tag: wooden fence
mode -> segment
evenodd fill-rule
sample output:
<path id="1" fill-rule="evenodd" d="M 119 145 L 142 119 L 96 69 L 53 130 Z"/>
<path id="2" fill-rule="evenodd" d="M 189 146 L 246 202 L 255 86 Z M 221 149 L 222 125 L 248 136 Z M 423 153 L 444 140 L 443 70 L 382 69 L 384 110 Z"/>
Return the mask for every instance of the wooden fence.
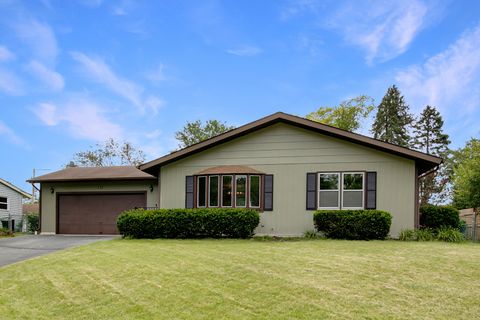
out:
<path id="1" fill-rule="evenodd" d="M 460 219 L 466 222 L 466 227 L 464 232 L 465 236 L 468 240 L 471 240 L 480 241 L 480 218 L 478 214 L 476 216 L 474 211 L 471 207 L 470 209 L 464 209 L 459 211 L 459 213 Z"/>

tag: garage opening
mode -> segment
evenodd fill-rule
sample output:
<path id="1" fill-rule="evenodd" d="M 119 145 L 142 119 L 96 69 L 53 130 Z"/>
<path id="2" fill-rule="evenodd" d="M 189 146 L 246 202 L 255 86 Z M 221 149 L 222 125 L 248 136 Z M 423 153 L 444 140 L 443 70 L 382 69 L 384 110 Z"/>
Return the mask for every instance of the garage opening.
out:
<path id="1" fill-rule="evenodd" d="M 124 211 L 137 207 L 146 207 L 146 193 L 127 192 L 129 193 L 85 193 L 57 194 L 57 234 L 118 234 L 116 223 L 118 215 Z"/>

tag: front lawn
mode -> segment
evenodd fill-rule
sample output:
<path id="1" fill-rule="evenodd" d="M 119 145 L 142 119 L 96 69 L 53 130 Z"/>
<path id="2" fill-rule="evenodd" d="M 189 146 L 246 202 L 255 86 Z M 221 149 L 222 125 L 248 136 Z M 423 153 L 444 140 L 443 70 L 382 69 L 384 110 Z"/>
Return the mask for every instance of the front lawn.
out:
<path id="1" fill-rule="evenodd" d="M 390 241 L 337 241 L 325 240 L 280 242 L 251 240 L 113 240 L 83 246 L 0 268 L 0 318 L 9 319 L 279 319 L 326 319 L 471 319 L 480 315 L 480 246 L 472 244 L 425 243 Z"/>

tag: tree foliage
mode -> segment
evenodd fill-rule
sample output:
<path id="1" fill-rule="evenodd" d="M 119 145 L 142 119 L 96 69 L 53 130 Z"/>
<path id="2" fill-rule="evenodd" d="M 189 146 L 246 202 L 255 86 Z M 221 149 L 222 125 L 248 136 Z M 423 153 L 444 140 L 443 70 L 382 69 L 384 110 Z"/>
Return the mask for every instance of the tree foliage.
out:
<path id="1" fill-rule="evenodd" d="M 450 140 L 448 135 L 443 132 L 443 120 L 441 114 L 433 107 L 427 105 L 413 125 L 413 132 L 414 134 L 412 146 L 416 149 L 423 152 L 444 158 L 448 158 Z M 444 202 L 448 196 L 446 187 L 449 181 L 449 174 L 447 165 L 443 164 L 438 170 L 427 175 L 421 178 L 419 182 L 420 200 L 421 205 L 427 205 L 429 202 L 438 203 Z"/>
<path id="2" fill-rule="evenodd" d="M 90 150 L 75 153 L 73 159 L 67 166 L 97 167 L 123 165 L 139 165 L 145 161 L 145 157 L 144 153 L 136 148 L 129 142 L 120 143 L 111 138 L 103 142 L 90 147 Z"/>
<path id="3" fill-rule="evenodd" d="M 321 107 L 316 111 L 307 114 L 306 118 L 318 122 L 333 126 L 345 130 L 353 132 L 359 129 L 361 125 L 361 120 L 367 118 L 374 108 L 374 101 L 371 97 L 363 95 L 341 102 L 337 107 Z"/>
<path id="4" fill-rule="evenodd" d="M 394 84 L 388 89 L 379 106 L 375 118 L 371 131 L 376 139 L 406 147 L 410 145 L 411 138 L 408 132 L 410 126 L 413 120 L 412 116 L 409 112 L 409 108 L 399 90 Z"/>
<path id="5" fill-rule="evenodd" d="M 469 141 L 468 141 L 465 147 L 453 152 L 453 203 L 458 209 L 469 208 L 480 208 L 480 139 L 473 138 Z"/>
<path id="6" fill-rule="evenodd" d="M 178 147 L 183 148 L 216 136 L 230 130 L 234 128 L 233 126 L 229 126 L 217 120 L 207 120 L 204 125 L 201 120 L 197 120 L 192 122 L 187 122 L 183 128 L 175 133 L 175 138 L 180 142 Z"/>

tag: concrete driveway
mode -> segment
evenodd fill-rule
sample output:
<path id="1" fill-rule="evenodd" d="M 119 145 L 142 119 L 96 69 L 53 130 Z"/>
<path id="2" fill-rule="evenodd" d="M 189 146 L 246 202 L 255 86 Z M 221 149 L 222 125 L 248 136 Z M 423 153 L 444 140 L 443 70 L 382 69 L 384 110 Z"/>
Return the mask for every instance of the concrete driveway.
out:
<path id="1" fill-rule="evenodd" d="M 72 247 L 78 246 L 95 242 L 113 239 L 119 236 L 79 236 L 57 235 L 46 236 L 36 235 L 38 236 L 30 235 L 10 238 L 4 238 L 0 239 L 0 267 L 16 262 Z"/>

